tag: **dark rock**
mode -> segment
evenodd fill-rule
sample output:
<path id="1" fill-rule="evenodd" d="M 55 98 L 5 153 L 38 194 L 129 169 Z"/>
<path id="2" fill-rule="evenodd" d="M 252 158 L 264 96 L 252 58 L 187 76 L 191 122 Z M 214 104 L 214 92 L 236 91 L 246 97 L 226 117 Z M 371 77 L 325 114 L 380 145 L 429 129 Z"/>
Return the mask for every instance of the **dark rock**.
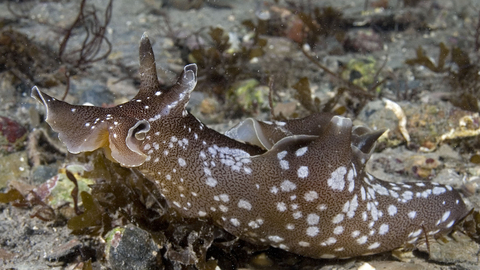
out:
<path id="1" fill-rule="evenodd" d="M 133 225 L 127 225 L 126 228 L 115 228 L 107 234 L 106 257 L 111 268 L 115 270 L 119 270 L 162 269 L 162 263 L 161 256 L 159 252 L 159 248 L 154 241 L 149 233 Z"/>

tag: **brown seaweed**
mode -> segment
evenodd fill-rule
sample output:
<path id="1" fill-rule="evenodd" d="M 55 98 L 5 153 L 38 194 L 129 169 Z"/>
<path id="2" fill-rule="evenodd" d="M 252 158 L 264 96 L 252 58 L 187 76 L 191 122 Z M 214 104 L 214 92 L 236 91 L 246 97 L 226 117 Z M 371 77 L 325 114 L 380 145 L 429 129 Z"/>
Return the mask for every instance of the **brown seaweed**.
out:
<path id="1" fill-rule="evenodd" d="M 458 47 L 454 47 L 449 50 L 443 42 L 438 45 L 440 51 L 438 60 L 436 65 L 425 55 L 422 47 L 418 47 L 416 51 L 416 58 L 406 60 L 405 62 L 409 65 L 413 66 L 417 65 L 425 67 L 433 72 L 440 74 L 444 74 L 452 89 L 456 92 L 448 100 L 455 106 L 467 110 L 479 113 L 480 109 L 478 106 L 478 97 L 480 94 L 480 66 L 470 58 L 467 52 Z M 450 55 L 450 61 L 454 64 L 446 66 L 446 62 L 449 55 Z"/>
<path id="2" fill-rule="evenodd" d="M 97 9 L 93 6 L 86 5 L 86 0 L 82 0 L 80 3 L 79 11 L 75 20 L 66 30 L 59 48 L 58 56 L 63 62 L 72 64 L 74 68 L 84 69 L 93 63 L 107 58 L 111 51 L 112 45 L 105 35 L 107 27 L 111 19 L 112 7 L 112 0 L 109 1 L 105 9 L 103 23 L 97 14 Z M 74 30 L 78 28 L 82 28 L 84 37 L 80 48 L 78 48 L 67 50 L 70 38 L 74 35 Z M 106 51 L 102 51 L 104 43 L 106 47 Z"/>

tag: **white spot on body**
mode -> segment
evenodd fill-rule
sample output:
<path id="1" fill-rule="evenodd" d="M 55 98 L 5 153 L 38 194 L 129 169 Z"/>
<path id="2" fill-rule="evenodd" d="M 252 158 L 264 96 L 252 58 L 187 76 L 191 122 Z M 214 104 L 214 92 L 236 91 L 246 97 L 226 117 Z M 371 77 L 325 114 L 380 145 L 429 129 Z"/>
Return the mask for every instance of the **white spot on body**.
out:
<path id="1" fill-rule="evenodd" d="M 296 189 L 296 185 L 292 182 L 288 180 L 284 180 L 286 181 L 283 181 L 280 187 L 282 191 L 287 192 L 292 191 Z"/>
<path id="2" fill-rule="evenodd" d="M 379 213 L 374 203 L 373 202 L 369 202 L 369 203 L 371 206 L 371 214 L 372 218 L 374 221 L 378 220 L 378 213 Z"/>
<path id="3" fill-rule="evenodd" d="M 441 220 L 443 221 L 441 222 L 444 222 L 448 219 L 450 215 L 450 211 L 446 211 L 443 215 Z"/>
<path id="4" fill-rule="evenodd" d="M 298 151 L 297 149 L 295 153 L 297 157 L 303 156 L 307 151 L 308 149 L 308 147 L 301 147 L 303 148 L 299 148 Z"/>
<path id="5" fill-rule="evenodd" d="M 306 234 L 311 237 L 312 237 L 316 236 L 319 232 L 319 228 L 317 227 L 315 227 L 311 226 L 313 227 L 308 227 L 306 231 Z"/>
<path id="6" fill-rule="evenodd" d="M 325 246 L 332 245 L 336 243 L 337 241 L 337 239 L 333 237 L 328 238 L 325 242 L 324 242 L 319 245 Z"/>
<path id="7" fill-rule="evenodd" d="M 181 167 L 187 166 L 186 165 L 186 161 L 182 158 L 178 158 L 178 162 Z"/>
<path id="8" fill-rule="evenodd" d="M 316 214 L 308 214 L 307 219 L 307 223 L 310 225 L 316 225 L 318 224 L 320 219 L 318 215 Z"/>
<path id="9" fill-rule="evenodd" d="M 150 149 L 151 147 L 151 146 L 148 142 L 146 145 L 145 143 L 144 150 L 146 151 Z"/>
<path id="10" fill-rule="evenodd" d="M 280 167 L 284 170 L 288 170 L 289 168 L 289 162 L 285 160 L 280 160 Z"/>
<path id="11" fill-rule="evenodd" d="M 313 200 L 318 199 L 318 193 L 315 191 L 310 191 L 306 193 L 305 192 L 304 199 L 307 201 L 315 201 Z"/>
<path id="12" fill-rule="evenodd" d="M 409 239 L 411 237 L 417 237 L 421 234 L 423 230 L 422 229 L 418 229 L 418 230 L 413 232 L 408 235 Z"/>
<path id="13" fill-rule="evenodd" d="M 379 247 L 380 245 L 380 243 L 378 242 L 376 242 L 367 247 L 367 249 L 375 249 Z"/>
<path id="14" fill-rule="evenodd" d="M 390 195 L 395 198 L 398 198 L 399 197 L 398 193 L 392 190 L 389 190 Z"/>
<path id="15" fill-rule="evenodd" d="M 247 224 L 252 228 L 255 229 L 259 228 L 259 224 L 255 221 L 251 221 Z"/>
<path id="16" fill-rule="evenodd" d="M 432 191 L 434 195 L 438 195 L 442 194 L 446 192 L 446 189 L 443 187 L 434 187 Z"/>
<path id="17" fill-rule="evenodd" d="M 342 210 L 343 212 L 347 212 L 349 208 L 350 204 L 350 201 L 347 201 L 344 205 Z"/>
<path id="18" fill-rule="evenodd" d="M 444 226 L 447 228 L 448 228 L 452 227 L 455 222 L 455 220 L 453 220 L 446 225 Z"/>
<path id="19" fill-rule="evenodd" d="M 413 192 L 409 191 L 405 191 L 402 195 L 403 199 L 402 202 L 406 202 L 412 199 L 413 197 Z"/>
<path id="20" fill-rule="evenodd" d="M 379 184 L 377 184 L 373 186 L 374 189 L 378 194 L 386 196 L 390 194 L 389 193 L 388 189 L 383 186 Z"/>
<path id="21" fill-rule="evenodd" d="M 206 184 L 211 187 L 215 187 L 217 184 L 218 183 L 217 180 L 211 177 L 208 177 L 206 181 Z"/>
<path id="22" fill-rule="evenodd" d="M 344 227 L 342 226 L 338 226 L 334 229 L 333 233 L 337 235 L 342 234 L 344 230 Z"/>
<path id="23" fill-rule="evenodd" d="M 353 168 L 349 170 L 347 177 L 348 183 L 349 183 L 348 187 L 348 191 L 351 192 L 353 192 L 355 186 L 354 175 L 354 166 Z"/>
<path id="24" fill-rule="evenodd" d="M 317 206 L 317 210 L 322 211 L 326 210 L 327 208 L 328 207 L 324 204 L 320 204 Z"/>
<path id="25" fill-rule="evenodd" d="M 356 240 L 359 245 L 362 245 L 366 243 L 368 239 L 368 237 L 364 235 L 364 236 L 361 237 Z"/>
<path id="26" fill-rule="evenodd" d="M 238 207 L 241 208 L 248 210 L 251 210 L 252 208 L 252 206 L 249 201 L 248 201 L 241 199 L 240 199 L 238 203 Z"/>
<path id="27" fill-rule="evenodd" d="M 256 229 L 260 227 L 263 223 L 263 219 L 258 218 L 258 220 L 257 218 L 254 222 L 253 220 L 248 223 L 248 224 L 251 228 Z"/>
<path id="28" fill-rule="evenodd" d="M 408 213 L 408 217 L 412 219 L 414 219 L 416 216 L 416 211 L 412 211 Z"/>
<path id="29" fill-rule="evenodd" d="M 362 185 L 361 190 L 361 197 L 363 201 L 366 200 L 366 193 L 364 188 Z"/>
<path id="30" fill-rule="evenodd" d="M 233 225 L 237 227 L 240 226 L 240 223 L 238 219 L 236 218 L 231 218 L 230 221 L 232 224 Z"/>
<path id="31" fill-rule="evenodd" d="M 310 245 L 310 243 L 309 242 L 301 241 L 297 243 L 299 244 L 299 245 L 303 247 L 309 247 Z"/>
<path id="32" fill-rule="evenodd" d="M 277 210 L 281 212 L 285 212 L 287 209 L 287 207 L 284 202 L 281 202 L 277 203 Z"/>
<path id="33" fill-rule="evenodd" d="M 299 178 L 305 178 L 307 177 L 309 173 L 308 168 L 307 166 L 302 166 L 297 170 L 297 174 Z"/>
<path id="34" fill-rule="evenodd" d="M 268 238 L 269 240 L 274 242 L 277 243 L 284 241 L 284 239 L 282 237 L 275 235 L 271 236 L 268 236 Z"/>
<path id="35" fill-rule="evenodd" d="M 224 202 L 228 202 L 229 200 L 229 195 L 227 194 L 220 194 L 218 197 Z"/>
<path id="36" fill-rule="evenodd" d="M 383 235 L 387 233 L 389 229 L 389 225 L 387 224 L 382 224 L 379 229 L 379 235 Z"/>
<path id="37" fill-rule="evenodd" d="M 353 218 L 355 214 L 356 208 L 357 210 L 358 204 L 357 195 L 355 194 L 349 205 L 347 213 L 347 215 L 349 218 Z"/>
<path id="38" fill-rule="evenodd" d="M 280 161 L 281 160 L 287 155 L 287 151 L 283 151 L 278 153 L 277 152 L 277 157 Z"/>
<path id="39" fill-rule="evenodd" d="M 334 190 L 342 191 L 344 189 L 345 183 L 344 176 L 345 178 L 346 171 L 347 173 L 346 167 L 342 166 L 338 168 L 333 172 L 332 172 L 331 176 L 327 181 L 328 186 L 332 188 Z"/>
<path id="40" fill-rule="evenodd" d="M 337 224 L 343 221 L 344 219 L 344 214 L 338 214 L 332 219 L 332 223 L 335 224 Z"/>
<path id="41" fill-rule="evenodd" d="M 397 207 L 393 205 L 390 205 L 387 210 L 390 216 L 394 216 L 397 212 Z"/>

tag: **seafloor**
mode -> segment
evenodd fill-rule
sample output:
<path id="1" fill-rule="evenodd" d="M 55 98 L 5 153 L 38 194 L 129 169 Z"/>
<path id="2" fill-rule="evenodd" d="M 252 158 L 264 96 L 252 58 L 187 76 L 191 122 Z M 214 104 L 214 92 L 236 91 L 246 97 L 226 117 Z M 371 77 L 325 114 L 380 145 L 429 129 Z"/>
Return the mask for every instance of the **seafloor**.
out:
<path id="1" fill-rule="evenodd" d="M 50 95 L 75 104 L 91 103 L 97 106 L 111 106 L 130 100 L 138 90 L 138 47 L 140 38 L 145 31 L 152 41 L 161 85 L 170 86 L 185 64 L 196 62 L 199 66 L 199 82 L 187 108 L 201 120 L 217 130 L 224 131 L 245 117 L 286 119 L 304 116 L 319 111 L 333 112 L 353 119 L 354 123 L 390 131 L 378 142 L 376 152 L 368 164 L 369 171 L 379 178 L 397 182 L 421 180 L 449 184 L 459 191 L 470 208 L 480 209 L 479 185 L 480 181 L 480 2 L 475 0 L 389 0 L 283 1 L 225 0 L 221 1 L 168 0 L 91 0 L 83 1 L 49 0 L 0 1 L 0 189 L 2 193 L 0 207 L 0 269 L 346 269 L 480 269 L 478 240 L 480 216 L 475 212 L 451 234 L 401 250 L 345 260 L 314 260 L 270 248 L 248 244 L 209 224 L 196 220 L 185 220 L 172 213 L 156 191 L 144 189 L 152 186 L 134 171 L 122 169 L 106 160 L 98 153 L 77 156 L 69 154 L 45 122 L 43 107 L 30 97 L 30 89 L 35 85 Z M 123 239 L 114 238 L 123 233 Z"/>

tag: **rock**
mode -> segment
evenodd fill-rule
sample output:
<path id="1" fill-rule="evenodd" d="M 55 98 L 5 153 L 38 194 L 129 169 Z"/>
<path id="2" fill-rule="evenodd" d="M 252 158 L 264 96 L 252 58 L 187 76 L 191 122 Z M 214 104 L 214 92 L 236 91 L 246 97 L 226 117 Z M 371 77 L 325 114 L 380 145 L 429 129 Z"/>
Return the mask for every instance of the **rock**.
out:
<path id="1" fill-rule="evenodd" d="M 456 263 L 465 262 L 470 263 L 477 264 L 478 260 L 478 254 L 480 249 L 480 245 L 474 241 L 466 235 L 458 231 L 456 231 L 447 236 L 443 237 L 437 241 L 430 241 L 428 247 L 425 242 L 424 244 L 418 247 L 420 251 L 428 252 L 430 256 L 429 259 L 436 262 L 445 263 Z"/>
<path id="2" fill-rule="evenodd" d="M 125 270 L 162 269 L 162 260 L 159 252 L 160 246 L 159 248 L 148 232 L 132 225 L 128 225 L 124 228 L 116 228 L 112 230 L 107 234 L 105 251 L 106 257 L 111 268 L 115 270 Z"/>
<path id="3" fill-rule="evenodd" d="M 39 184 L 43 183 L 54 176 L 58 173 L 58 168 L 55 166 L 49 165 L 51 166 L 39 165 L 41 166 L 34 167 L 31 176 L 31 180 L 35 183 Z"/>
<path id="4" fill-rule="evenodd" d="M 424 270 L 425 266 L 424 265 L 420 265 L 413 263 L 400 262 L 390 261 L 379 261 L 377 262 L 370 262 L 371 266 L 372 266 L 377 270 L 385 270 L 389 269 L 402 270 Z"/>

